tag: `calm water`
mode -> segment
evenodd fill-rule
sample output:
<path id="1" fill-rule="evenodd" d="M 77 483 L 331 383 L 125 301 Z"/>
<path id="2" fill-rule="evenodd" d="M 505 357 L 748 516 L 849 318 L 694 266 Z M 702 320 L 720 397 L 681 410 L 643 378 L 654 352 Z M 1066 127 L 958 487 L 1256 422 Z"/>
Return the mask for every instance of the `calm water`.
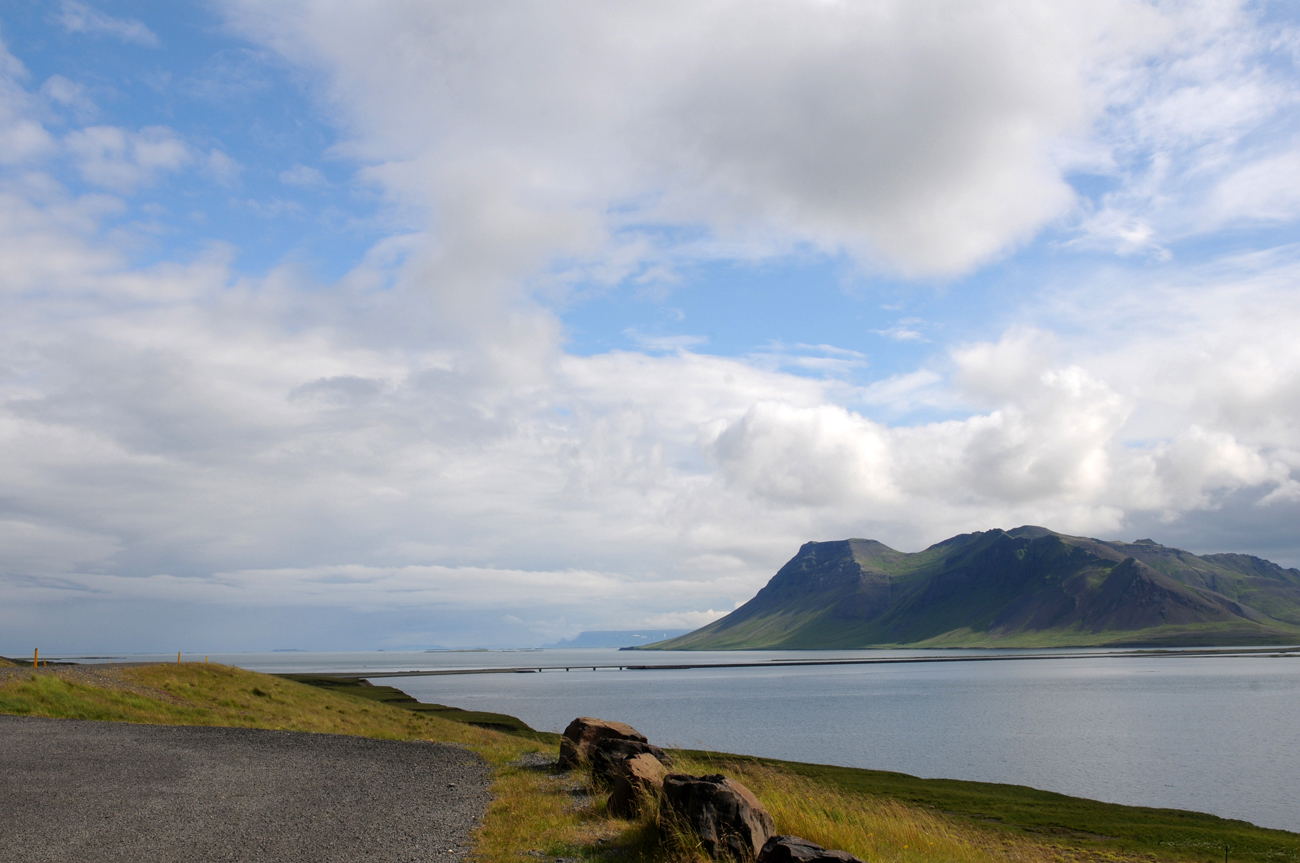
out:
<path id="1" fill-rule="evenodd" d="M 383 680 L 424 701 L 511 714 L 542 730 L 560 730 L 576 715 L 591 715 L 629 722 L 658 743 L 814 762 L 899 771 L 915 775 L 1019 784 L 1118 803 L 1198 810 L 1300 833 L 1300 657 L 1072 657 L 1064 650 L 1059 658 L 1040 661 L 963 662 L 836 667 L 701 669 L 681 671 L 590 671 L 414 677 Z M 314 670 L 359 671 L 446 667 L 501 667 L 590 663 L 809 658 L 811 653 L 635 654 L 590 650 L 571 651 L 411 654 L 285 654 L 222 656 L 219 661 L 267 671 Z M 869 656 L 866 651 L 817 655 Z"/>

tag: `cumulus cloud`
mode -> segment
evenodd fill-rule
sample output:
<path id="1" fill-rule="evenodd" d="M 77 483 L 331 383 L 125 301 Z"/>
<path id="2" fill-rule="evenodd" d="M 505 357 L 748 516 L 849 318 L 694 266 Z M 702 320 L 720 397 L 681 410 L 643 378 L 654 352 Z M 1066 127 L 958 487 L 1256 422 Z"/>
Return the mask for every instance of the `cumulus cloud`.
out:
<path id="1" fill-rule="evenodd" d="M 1134 410 L 1151 401 L 1132 388 L 1133 377 L 1175 376 L 1196 352 L 1155 352 L 1138 361 L 1089 355 L 1067 360 L 1062 339 L 1028 328 L 950 350 L 947 369 L 893 382 L 895 400 L 929 387 L 962 411 L 953 419 L 889 425 L 843 406 L 872 392 L 833 378 L 794 375 L 740 358 L 622 352 L 580 357 L 556 353 L 533 369 L 497 364 L 453 343 L 427 341 L 436 314 L 412 287 L 374 297 L 364 286 L 302 291 L 289 271 L 250 283 L 234 278 L 221 258 L 133 273 L 45 217 L 64 254 L 52 281 L 78 289 L 48 306 L 6 291 L 0 410 L 0 480 L 10 492 L 5 534 L 27 550 L 6 564 L 7 594 L 31 602 L 118 597 L 234 606 L 372 609 L 375 614 L 418 608 L 491 627 L 474 609 L 509 607 L 528 627 L 561 614 L 581 627 L 622 626 L 721 608 L 748 597 L 802 541 L 864 534 L 910 549 L 961 530 L 1035 522 L 1078 532 L 1112 534 L 1137 512 L 1167 517 L 1218 505 L 1227 492 L 1255 489 L 1255 500 L 1287 486 L 1290 469 L 1277 443 L 1297 444 L 1295 409 L 1279 414 L 1284 430 L 1254 434 L 1253 417 L 1300 381 L 1300 364 L 1272 351 L 1287 335 L 1265 333 L 1255 346 L 1276 365 L 1252 392 L 1242 392 L 1227 369 L 1219 396 L 1182 406 L 1202 424 L 1132 441 Z M 6 288 L 48 279 L 49 261 L 19 257 L 3 278 Z"/>

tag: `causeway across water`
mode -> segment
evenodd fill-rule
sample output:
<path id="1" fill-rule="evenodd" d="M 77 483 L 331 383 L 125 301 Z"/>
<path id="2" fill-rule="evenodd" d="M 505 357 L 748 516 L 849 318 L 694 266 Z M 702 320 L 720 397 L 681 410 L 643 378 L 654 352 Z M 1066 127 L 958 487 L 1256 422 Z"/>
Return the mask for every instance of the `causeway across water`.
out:
<path id="1" fill-rule="evenodd" d="M 664 670 L 686 670 L 708 668 L 756 668 L 934 663 L 1019 661 L 1092 658 L 1121 658 L 1247 656 L 1300 657 L 1300 647 L 1257 647 L 1253 648 L 1160 649 L 1119 651 L 1040 653 L 1021 653 L 858 658 L 794 659 L 777 659 L 762 661 L 675 663 L 645 663 L 627 662 L 574 665 L 536 665 L 509 667 L 484 667 L 365 672 L 343 675 L 319 674 L 324 677 L 345 676 L 365 679 L 477 674 L 527 673 L 613 670 L 617 671 Z"/>

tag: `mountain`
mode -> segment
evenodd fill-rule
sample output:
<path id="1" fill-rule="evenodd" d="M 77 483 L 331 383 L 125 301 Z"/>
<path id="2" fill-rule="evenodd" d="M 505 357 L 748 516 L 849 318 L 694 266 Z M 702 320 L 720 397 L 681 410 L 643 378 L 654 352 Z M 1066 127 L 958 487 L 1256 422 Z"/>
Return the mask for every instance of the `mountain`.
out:
<path id="1" fill-rule="evenodd" d="M 585 631 L 571 639 L 564 640 L 544 647 L 551 648 L 619 648 L 641 646 L 660 640 L 672 638 L 690 632 L 683 629 L 660 630 L 649 631 Z"/>
<path id="2" fill-rule="evenodd" d="M 916 553 L 901 553 L 870 539 L 806 543 L 752 600 L 719 620 L 686 635 L 651 645 L 648 649 L 802 649 L 883 646 L 1002 646 L 1007 647 L 1250 644 L 1300 644 L 1300 572 L 1245 554 L 1216 554 L 1200 556 L 1146 539 L 1125 543 L 1062 535 L 1041 527 L 1025 526 L 1010 531 L 994 530 L 956 536 Z"/>

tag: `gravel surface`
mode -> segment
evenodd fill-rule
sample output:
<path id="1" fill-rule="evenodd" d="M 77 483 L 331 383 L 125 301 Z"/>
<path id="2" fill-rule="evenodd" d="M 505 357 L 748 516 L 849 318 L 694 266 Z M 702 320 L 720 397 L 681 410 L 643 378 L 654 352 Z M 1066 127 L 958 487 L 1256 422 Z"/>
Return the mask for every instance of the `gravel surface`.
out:
<path id="1" fill-rule="evenodd" d="M 0 861 L 18 863 L 128 861 L 132 863 L 203 863 L 209 861 L 428 861 L 454 863 L 469 854 L 469 832 L 477 825 L 488 803 L 488 766 L 475 754 L 448 744 L 381 741 L 345 736 L 248 729 L 148 725 L 0 716 Z"/>

